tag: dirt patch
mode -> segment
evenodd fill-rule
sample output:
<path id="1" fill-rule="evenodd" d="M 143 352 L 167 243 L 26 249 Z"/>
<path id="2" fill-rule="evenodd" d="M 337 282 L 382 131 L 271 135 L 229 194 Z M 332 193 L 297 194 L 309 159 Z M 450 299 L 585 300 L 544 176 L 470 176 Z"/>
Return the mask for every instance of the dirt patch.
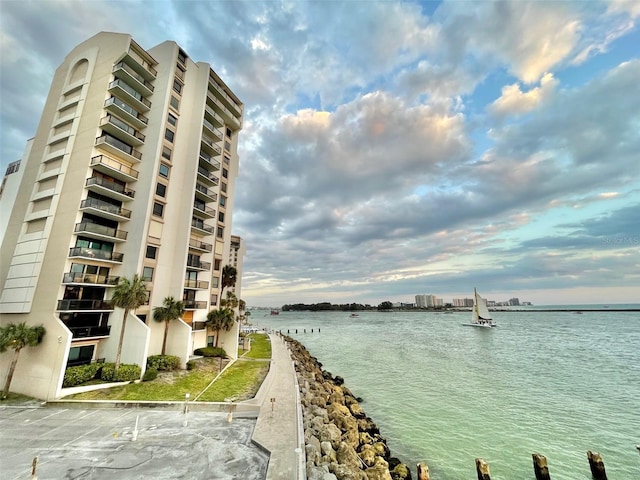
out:
<path id="1" fill-rule="evenodd" d="M 186 370 L 162 371 L 158 373 L 158 377 L 154 381 L 163 384 L 173 384 L 179 379 L 190 374 L 194 370 L 213 374 L 212 375 L 212 379 L 221 371 L 220 366 L 222 366 L 222 370 L 231 360 L 225 359 L 221 363 L 219 358 L 204 357 L 202 358 L 192 360 L 195 366 L 193 370 Z"/>

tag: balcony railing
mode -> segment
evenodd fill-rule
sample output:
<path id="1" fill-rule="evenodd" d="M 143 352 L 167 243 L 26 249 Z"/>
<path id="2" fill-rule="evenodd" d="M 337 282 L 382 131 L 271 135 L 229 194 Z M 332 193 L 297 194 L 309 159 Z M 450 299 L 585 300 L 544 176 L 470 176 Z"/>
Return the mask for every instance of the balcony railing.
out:
<path id="1" fill-rule="evenodd" d="M 109 84 L 109 88 L 112 89 L 116 88 L 124 91 L 136 100 L 142 104 L 149 108 L 151 107 L 151 102 L 145 98 L 142 94 L 137 91 L 127 83 L 121 79 L 116 79 Z"/>
<path id="2" fill-rule="evenodd" d="M 240 105 L 231 97 L 228 94 L 217 82 L 214 78 L 210 77 L 209 79 L 209 83 L 222 98 L 228 102 L 229 106 L 237 111 L 237 115 L 240 115 L 242 112 Z"/>
<path id="3" fill-rule="evenodd" d="M 196 191 L 207 197 L 211 199 L 211 201 L 217 201 L 217 193 L 216 193 L 205 186 L 199 183 L 196 183 Z"/>
<path id="4" fill-rule="evenodd" d="M 145 125 L 148 123 L 148 118 L 139 112 L 122 100 L 113 96 L 106 100 L 104 106 L 107 107 L 114 105 L 118 106 L 122 110 Z"/>
<path id="5" fill-rule="evenodd" d="M 192 322 L 191 327 L 193 331 L 201 330 L 205 330 L 206 328 L 206 322 Z"/>
<path id="6" fill-rule="evenodd" d="M 69 257 L 78 257 L 117 262 L 122 263 L 124 254 L 111 251 L 102 250 L 83 247 L 71 247 L 69 253 Z"/>
<path id="7" fill-rule="evenodd" d="M 91 274 L 75 272 L 69 272 L 64 274 L 63 279 L 63 283 L 66 284 L 74 283 L 91 284 L 113 286 L 117 285 L 120 277 L 116 276 L 108 276 L 96 274 Z"/>
<path id="8" fill-rule="evenodd" d="M 196 249 L 205 251 L 210 252 L 212 251 L 212 245 L 193 238 L 192 237 L 189 241 L 189 246 Z"/>
<path id="9" fill-rule="evenodd" d="M 139 175 L 138 171 L 122 163 L 108 157 L 104 155 L 99 155 L 91 158 L 90 166 L 94 167 L 99 165 L 107 167 L 110 169 L 123 174 L 125 176 L 137 179 Z"/>
<path id="10" fill-rule="evenodd" d="M 137 73 L 134 69 L 124 62 L 120 62 L 115 64 L 113 68 L 113 72 L 117 72 L 118 70 L 122 70 L 128 73 L 131 77 L 137 81 L 145 88 L 151 92 L 155 91 L 154 90 L 154 86 L 149 82 L 145 80 L 143 76 Z"/>
<path id="11" fill-rule="evenodd" d="M 189 280 L 185 280 L 184 288 L 197 289 L 208 289 L 209 287 L 209 282 L 207 281 L 202 281 L 187 279 Z"/>
<path id="12" fill-rule="evenodd" d="M 154 79 L 157 75 L 156 69 L 152 67 L 150 63 L 147 61 L 137 52 L 134 49 L 130 48 L 127 54 L 141 66 L 143 67 L 146 72 L 151 74 Z"/>
<path id="13" fill-rule="evenodd" d="M 201 213 L 206 216 L 211 218 L 214 217 L 216 212 L 215 209 L 209 208 L 205 206 L 197 204 L 194 204 L 194 209 L 196 212 L 194 213 Z"/>
<path id="14" fill-rule="evenodd" d="M 118 229 L 102 225 L 96 223 L 86 222 L 82 222 L 75 225 L 75 233 L 90 233 L 113 238 L 122 240 L 126 240 L 128 232 L 119 230 Z"/>
<path id="15" fill-rule="evenodd" d="M 211 172 L 205 168 L 201 167 L 198 167 L 198 174 L 199 174 L 204 177 L 210 182 L 215 185 L 218 185 L 219 181 L 219 178 L 212 172 Z"/>
<path id="16" fill-rule="evenodd" d="M 184 301 L 183 302 L 185 310 L 202 309 L 206 309 L 207 307 L 207 302 L 205 301 L 186 300 Z"/>
<path id="17" fill-rule="evenodd" d="M 213 234 L 215 227 L 212 226 L 200 221 L 197 221 L 197 219 L 192 219 L 192 227 L 193 227 L 211 234 Z"/>
<path id="18" fill-rule="evenodd" d="M 211 268 L 211 264 L 212 263 L 195 260 L 188 260 L 187 262 L 187 266 L 203 270 L 208 270 Z"/>
<path id="19" fill-rule="evenodd" d="M 113 304 L 111 301 L 101 300 L 81 300 L 75 299 L 71 300 L 67 299 L 58 300 L 57 307 L 57 311 L 94 311 L 98 310 L 107 311 L 113 310 Z"/>
<path id="20" fill-rule="evenodd" d="M 140 161 L 142 157 L 142 153 L 134 148 L 130 145 L 108 134 L 106 134 L 97 138 L 95 144 L 96 146 L 100 146 L 105 144 L 110 146 Z"/>
<path id="21" fill-rule="evenodd" d="M 202 142 L 203 142 L 207 145 L 214 151 L 219 155 L 222 151 L 219 145 L 218 145 L 211 139 L 203 135 L 202 138 Z"/>
<path id="22" fill-rule="evenodd" d="M 90 208 L 96 209 L 106 213 L 108 213 L 126 218 L 131 218 L 131 211 L 123 208 L 95 198 L 90 197 L 82 201 L 80 207 L 81 209 Z"/>
<path id="23" fill-rule="evenodd" d="M 135 191 L 127 188 L 121 184 L 105 179 L 101 177 L 91 177 L 86 180 L 86 187 L 94 186 L 94 185 L 103 187 L 107 189 L 131 198 L 134 198 L 135 194 Z"/>
<path id="24" fill-rule="evenodd" d="M 109 336 L 110 332 L 110 326 L 93 326 L 71 327 L 67 326 L 72 333 L 74 339 L 78 338 L 99 337 L 104 337 Z"/>
<path id="25" fill-rule="evenodd" d="M 112 115 L 107 115 L 101 119 L 100 126 L 105 130 L 109 130 L 115 134 L 126 134 L 131 140 L 138 141 L 142 143 L 145 141 L 145 135 L 137 131 L 137 130 L 118 118 Z M 133 147 L 130 147 L 130 152 L 126 149 L 122 148 L 120 149 L 131 155 L 131 151 L 134 151 Z M 125 146 L 128 144 L 123 142 Z"/>

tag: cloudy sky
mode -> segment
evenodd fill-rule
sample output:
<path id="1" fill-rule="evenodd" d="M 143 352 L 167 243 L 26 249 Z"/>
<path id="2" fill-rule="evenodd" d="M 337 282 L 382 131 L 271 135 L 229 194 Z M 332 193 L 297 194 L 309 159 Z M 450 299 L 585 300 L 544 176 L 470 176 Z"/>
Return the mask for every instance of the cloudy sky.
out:
<path id="1" fill-rule="evenodd" d="M 146 49 L 168 39 L 177 41 L 194 60 L 209 62 L 246 105 L 240 144 L 241 163 L 233 228 L 247 243 L 242 297 L 253 306 L 279 306 L 285 303 L 413 301 L 415 294 L 433 293 L 447 300 L 471 295 L 474 285 L 489 299 L 505 300 L 513 296 L 539 304 L 640 302 L 640 0 L 586 1 L 344 1 L 340 2 L 260 1 L 1 1 L 1 167 L 21 156 L 25 143 L 35 132 L 54 70 L 75 45 L 102 30 L 130 33 Z"/>

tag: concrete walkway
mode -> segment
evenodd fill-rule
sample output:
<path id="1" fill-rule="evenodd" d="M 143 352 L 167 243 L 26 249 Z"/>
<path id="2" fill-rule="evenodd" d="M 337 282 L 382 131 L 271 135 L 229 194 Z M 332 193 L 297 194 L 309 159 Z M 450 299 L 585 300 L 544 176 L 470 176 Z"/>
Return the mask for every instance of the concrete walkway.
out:
<path id="1" fill-rule="evenodd" d="M 270 452 L 270 456 L 267 473 L 266 480 L 301 480 L 305 479 L 304 454 L 302 449 L 298 449 L 299 445 L 303 445 L 302 438 L 301 412 L 299 402 L 299 393 L 294 365 L 285 342 L 279 335 L 269 334 L 272 348 L 272 361 L 269 373 L 255 398 L 244 403 L 260 405 L 260 411 L 252 438 L 252 440 L 262 446 Z"/>

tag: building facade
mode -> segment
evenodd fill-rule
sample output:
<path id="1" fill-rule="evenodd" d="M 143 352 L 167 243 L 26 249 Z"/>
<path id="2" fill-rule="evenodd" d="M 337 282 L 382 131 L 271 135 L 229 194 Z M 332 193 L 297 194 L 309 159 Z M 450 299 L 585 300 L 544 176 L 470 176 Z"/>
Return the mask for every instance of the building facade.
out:
<path id="1" fill-rule="evenodd" d="M 22 351 L 30 360 L 20 360 L 11 386 L 14 391 L 45 399 L 59 397 L 65 367 L 95 361 L 114 361 L 124 312 L 113 305 L 110 297 L 120 278 L 139 274 L 146 282 L 149 301 L 128 317 L 121 361 L 145 366 L 147 355 L 160 354 L 164 326 L 152 320 L 152 313 L 169 295 L 184 302 L 186 311 L 180 320 L 171 322 L 166 353 L 179 356 L 185 363 L 194 348 L 205 346 L 219 333 L 206 330 L 206 314 L 219 305 L 221 271 L 229 261 L 235 180 L 238 172 L 238 134 L 242 127 L 243 104 L 208 64 L 194 61 L 174 42 L 168 41 L 146 51 L 127 34 L 101 32 L 74 48 L 56 71 L 35 137 L 20 162 L 21 180 L 3 239 L 0 267 L 0 310 L 2 323 L 19 322 L 45 326 L 47 332 L 41 346 Z M 237 355 L 237 326 L 230 332 L 221 332 L 221 342 L 231 356 Z M 2 354 L 0 368 L 8 363 L 8 354 Z"/>

